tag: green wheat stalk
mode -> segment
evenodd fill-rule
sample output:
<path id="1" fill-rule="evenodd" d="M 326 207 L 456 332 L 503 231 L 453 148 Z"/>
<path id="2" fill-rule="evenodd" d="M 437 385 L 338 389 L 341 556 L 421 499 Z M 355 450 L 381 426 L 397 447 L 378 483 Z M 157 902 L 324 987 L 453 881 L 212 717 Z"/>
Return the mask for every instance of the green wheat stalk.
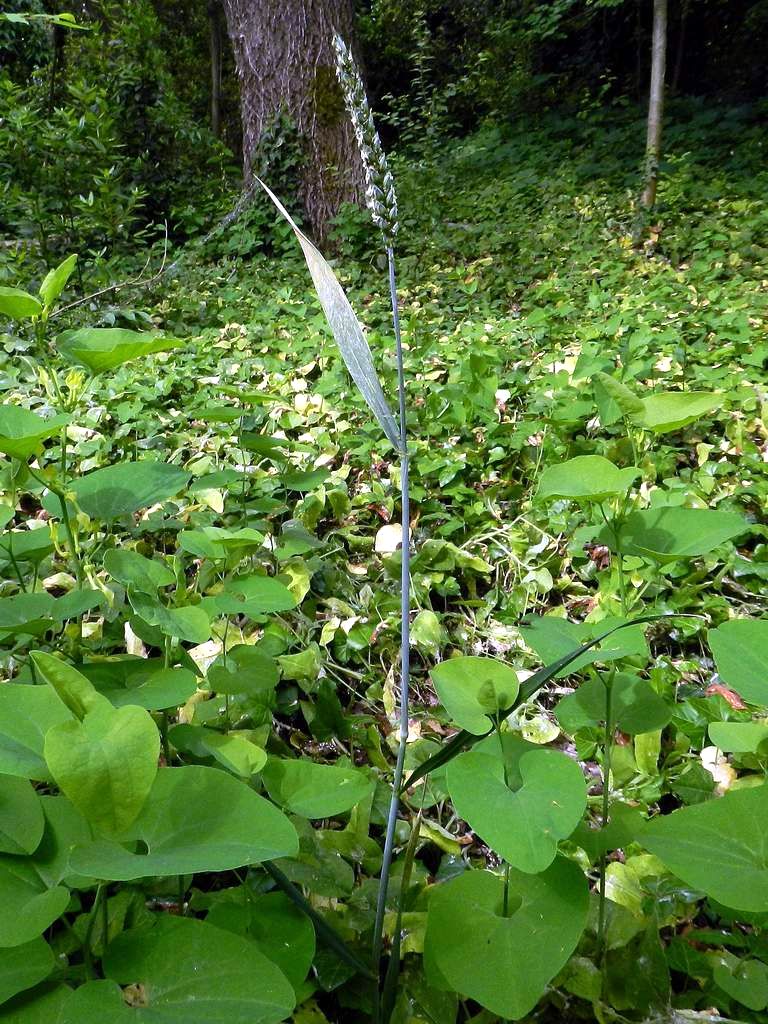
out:
<path id="1" fill-rule="evenodd" d="M 393 178 L 374 123 L 372 114 L 360 75 L 351 52 L 339 35 L 334 34 L 337 75 L 352 123 L 364 170 L 366 203 L 374 223 L 380 232 L 387 256 L 389 284 L 396 352 L 398 382 L 401 484 L 402 567 L 401 572 L 401 678 L 399 738 L 391 801 L 389 808 L 373 938 L 373 965 L 380 961 L 383 931 L 383 924 L 391 867 L 408 730 L 410 655 L 410 548 L 409 463 L 407 445 L 405 388 L 402 343 L 399 318 L 394 251 L 394 241 L 399 227 L 396 195 Z"/>

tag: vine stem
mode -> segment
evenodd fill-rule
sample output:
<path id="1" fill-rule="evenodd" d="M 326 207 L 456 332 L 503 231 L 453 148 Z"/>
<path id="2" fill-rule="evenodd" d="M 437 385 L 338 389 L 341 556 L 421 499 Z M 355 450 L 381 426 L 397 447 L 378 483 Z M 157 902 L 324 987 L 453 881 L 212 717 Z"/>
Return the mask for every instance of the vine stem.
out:
<path id="1" fill-rule="evenodd" d="M 386 829 L 381 876 L 378 894 L 372 947 L 374 968 L 380 962 L 383 940 L 383 925 L 393 851 L 409 724 L 410 630 L 410 519 L 409 496 L 409 460 L 407 446 L 406 408 L 402 342 L 399 318 L 394 253 L 390 244 L 387 251 L 390 294 L 396 350 L 398 385 L 400 438 L 402 555 L 401 564 L 401 675 L 398 749 Z"/>

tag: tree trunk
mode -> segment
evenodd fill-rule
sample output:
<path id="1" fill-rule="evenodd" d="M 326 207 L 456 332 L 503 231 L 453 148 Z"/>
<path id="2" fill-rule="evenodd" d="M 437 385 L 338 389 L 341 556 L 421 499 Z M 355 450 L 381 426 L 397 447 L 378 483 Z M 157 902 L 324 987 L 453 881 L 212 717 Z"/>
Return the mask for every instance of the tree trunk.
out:
<path id="1" fill-rule="evenodd" d="M 221 135 L 221 107 L 222 43 L 219 4 L 214 0 L 209 0 L 207 9 L 209 21 L 211 69 L 211 130 L 218 139 Z"/>
<path id="2" fill-rule="evenodd" d="M 690 4 L 689 0 L 683 0 L 680 19 L 680 25 L 677 49 L 677 53 L 671 87 L 672 94 L 677 94 L 678 90 L 683 63 L 685 47 L 687 20 Z"/>
<path id="3" fill-rule="evenodd" d="M 324 241 L 330 221 L 344 201 L 359 201 L 363 192 L 363 172 L 353 133 L 336 79 L 332 40 L 334 28 L 349 42 L 353 24 L 353 0 L 223 0 L 240 88 L 245 185 L 259 169 L 258 144 L 263 132 L 268 131 L 282 112 L 289 114 L 296 128 L 304 151 L 301 196 L 307 218 L 317 241 Z"/>
<path id="4" fill-rule="evenodd" d="M 654 0 L 653 13 L 651 78 L 647 127 L 646 156 L 646 177 L 644 190 L 641 199 L 641 205 L 647 210 L 653 209 L 656 199 L 663 119 L 667 32 L 667 0 Z"/>

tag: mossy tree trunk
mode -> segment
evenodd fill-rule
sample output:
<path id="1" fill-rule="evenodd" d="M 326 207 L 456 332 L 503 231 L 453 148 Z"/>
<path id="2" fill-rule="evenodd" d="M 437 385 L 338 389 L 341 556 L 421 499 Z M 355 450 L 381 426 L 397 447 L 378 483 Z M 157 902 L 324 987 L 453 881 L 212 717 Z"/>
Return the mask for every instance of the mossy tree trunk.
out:
<path id="1" fill-rule="evenodd" d="M 353 27 L 353 0 L 222 0 L 240 86 L 245 184 L 259 171 L 256 154 L 260 138 L 283 112 L 288 114 L 296 127 L 304 153 L 301 197 L 314 238 L 322 242 L 327 233 L 329 222 L 344 201 L 359 201 L 363 191 L 363 175 L 354 137 L 335 76 L 332 34 L 335 29 L 349 42 Z"/>

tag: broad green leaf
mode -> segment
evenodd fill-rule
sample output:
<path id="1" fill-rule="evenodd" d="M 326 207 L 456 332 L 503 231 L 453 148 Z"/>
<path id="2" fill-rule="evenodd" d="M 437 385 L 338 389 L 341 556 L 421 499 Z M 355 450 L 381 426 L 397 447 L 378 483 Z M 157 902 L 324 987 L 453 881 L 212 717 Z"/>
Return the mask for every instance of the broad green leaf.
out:
<path id="1" fill-rule="evenodd" d="M 9 775 L 0 775 L 0 852 L 23 855 L 33 853 L 42 839 L 45 821 L 39 797 L 30 782 L 25 779 Z"/>
<path id="2" fill-rule="evenodd" d="M 162 563 L 154 559 L 149 559 L 135 551 L 124 548 L 116 548 L 107 551 L 104 557 L 104 567 L 111 576 L 125 586 L 130 586 L 135 590 L 154 595 L 159 588 L 168 586 L 176 582 L 175 573 Z"/>
<path id="3" fill-rule="evenodd" d="M 248 606 L 248 614 L 262 614 L 286 611 L 296 607 L 296 599 L 286 587 L 278 581 L 270 577 L 255 574 L 248 576 L 241 576 L 230 579 L 225 585 L 226 592 L 236 595 L 244 600 Z"/>
<path id="4" fill-rule="evenodd" d="M 309 760 L 270 757 L 261 776 L 271 799 L 296 815 L 313 819 L 329 817 L 346 812 L 356 805 L 369 791 L 371 786 L 370 780 L 359 770 L 332 765 L 317 764 Z"/>
<path id="5" fill-rule="evenodd" d="M 243 555 L 262 546 L 264 539 L 264 534 L 250 528 L 232 530 L 209 526 L 194 530 L 182 530 L 178 536 L 178 546 L 183 550 L 199 558 L 225 559 L 231 554 Z"/>
<path id="6" fill-rule="evenodd" d="M 642 414 L 644 408 L 642 400 L 629 388 L 622 382 L 616 378 L 604 372 L 598 372 L 595 376 L 596 382 L 600 384 L 609 397 L 616 403 L 622 416 L 629 418 Z"/>
<path id="7" fill-rule="evenodd" d="M 147 846 L 147 854 L 132 853 L 119 844 L 101 841 L 76 847 L 71 858 L 72 869 L 80 874 L 120 881 L 155 875 L 184 874 L 205 871 L 225 871 L 266 860 L 294 856 L 298 850 L 298 840 L 294 827 L 280 811 L 242 782 L 220 769 L 201 766 L 159 769 L 152 791 L 137 819 L 121 838 L 127 844 L 139 839 Z"/>
<path id="8" fill-rule="evenodd" d="M 33 665 L 42 681 L 50 685 L 64 704 L 81 722 L 89 712 L 109 707 L 109 703 L 96 690 L 92 684 L 82 673 L 59 658 L 43 652 L 35 651 L 30 654 Z"/>
<path id="9" fill-rule="evenodd" d="M 207 608 L 204 604 L 192 606 L 174 607 L 167 606 L 148 594 L 129 590 L 129 599 L 134 612 L 148 624 L 157 628 L 164 635 L 197 644 L 203 643 L 211 637 L 211 625 Z"/>
<path id="10" fill-rule="evenodd" d="M 293 988 L 281 971 L 249 940 L 196 919 L 161 915 L 151 928 L 133 929 L 122 934 L 110 944 L 102 963 L 106 976 L 122 985 L 139 984 L 144 992 L 146 1005 L 133 1012 L 138 1022 L 165 1024 L 277 1024 L 289 1016 L 295 1004 Z M 73 1017 L 65 1024 L 91 1024 L 86 1019 Z M 92 1024 L 104 1024 L 108 1017 L 94 1018 Z"/>
<path id="11" fill-rule="evenodd" d="M 535 1006 L 551 979 L 561 970 L 576 947 L 586 924 L 588 908 L 588 890 L 585 878 L 576 864 L 559 857 L 545 872 L 534 876 L 510 869 L 508 916 L 504 916 L 504 880 L 490 872 L 469 870 L 452 880 L 431 889 L 425 948 L 425 967 L 428 979 L 435 988 L 456 991 L 502 1017 L 518 1021 Z"/>
<path id="12" fill-rule="evenodd" d="M 768 619 L 737 619 L 725 622 L 708 633 L 708 641 L 720 676 L 725 683 L 736 690 L 744 700 L 752 704 L 768 706 Z"/>
<path id="13" fill-rule="evenodd" d="M 242 644 L 229 649 L 227 655 L 209 669 L 206 678 L 206 684 L 209 689 L 218 694 L 256 694 L 273 690 L 280 678 L 280 671 L 276 660 L 263 654 L 255 647 Z"/>
<path id="14" fill-rule="evenodd" d="M 39 289 L 39 294 L 45 306 L 50 307 L 60 295 L 74 270 L 78 257 L 76 253 L 67 257 L 56 267 L 48 271 Z"/>
<path id="15" fill-rule="evenodd" d="M 27 409 L 15 405 L 3 404 L 0 408 L 0 452 L 24 462 L 41 449 L 43 441 L 60 433 L 61 429 L 69 422 L 69 416 L 61 414 L 46 420 Z"/>
<path id="16" fill-rule="evenodd" d="M 65 1004 L 70 997 L 71 989 L 62 984 L 41 986 L 18 996 L 0 1008 L 0 1023 L 5 1024 L 63 1024 L 63 1013 Z"/>
<path id="17" fill-rule="evenodd" d="M 62 914 L 69 902 L 69 890 L 60 886 L 48 887 L 28 859 L 3 854 L 0 858 L 0 948 L 19 946 L 39 937 Z"/>
<path id="18" fill-rule="evenodd" d="M 679 809 L 668 815 L 659 816 L 648 823 L 639 838 L 645 848 L 662 860 L 671 871 L 685 882 L 728 907 L 744 911 L 768 911 L 768 865 L 765 823 L 768 818 L 768 785 L 732 791 L 722 797 Z"/>
<path id="19" fill-rule="evenodd" d="M 93 471 L 73 482 L 71 487 L 78 505 L 92 519 L 108 521 L 129 515 L 149 506 L 169 499 L 184 489 L 190 478 L 190 473 L 175 465 L 147 460 L 124 462 Z M 55 514 L 59 514 L 60 508 L 57 500 L 51 501 L 45 500 L 44 505 Z"/>
<path id="20" fill-rule="evenodd" d="M 517 704 L 528 700 L 549 681 L 561 675 L 568 666 L 573 664 L 585 653 L 614 633 L 645 623 L 658 621 L 675 616 L 665 614 L 640 617 L 620 623 L 598 634 L 588 641 L 535 672 L 522 683 L 518 697 L 515 702 L 503 710 L 502 717 L 508 716 Z M 407 789 L 436 769 L 447 764 L 465 748 L 474 745 L 481 737 L 463 729 L 434 755 L 430 756 L 404 780 L 402 789 Z M 480 735 L 487 736 L 491 730 L 491 726 Z"/>
<path id="21" fill-rule="evenodd" d="M 163 668 L 162 660 L 137 658 L 126 662 L 134 671 L 121 671 L 120 661 L 104 662 L 83 666 L 84 672 L 113 706 L 137 705 L 151 711 L 176 707 L 184 703 L 197 691 L 197 677 L 189 669 L 178 667 Z"/>
<path id="22" fill-rule="evenodd" d="M 91 824 L 101 832 L 108 835 L 120 834 L 135 820 L 146 800 L 156 775 L 160 746 L 159 733 L 149 713 L 144 708 L 130 706 L 114 709 L 105 698 L 100 697 L 107 705 L 88 712 L 81 721 L 69 721 L 53 727 L 46 733 L 44 750 L 46 762 L 59 788 Z"/>
<path id="23" fill-rule="evenodd" d="M 21 320 L 39 316 L 42 312 L 43 307 L 39 300 L 29 293 L 20 289 L 2 286 L 0 290 L 0 314 L 15 320 Z"/>
<path id="24" fill-rule="evenodd" d="M 49 781 L 52 777 L 43 757 L 44 739 L 48 730 L 58 724 L 71 720 L 71 714 L 53 690 L 46 686 L 35 686 L 11 683 L 0 684 L 0 772 L 40 781 Z"/>
<path id="25" fill-rule="evenodd" d="M 728 541 L 748 531 L 751 527 L 744 518 L 736 513 L 707 509 L 693 509 L 673 506 L 634 511 L 627 519 L 620 530 L 622 553 L 639 555 L 661 563 L 706 555 Z M 611 530 L 607 527 L 600 535 L 604 542 L 616 551 L 616 541 Z"/>
<path id="26" fill-rule="evenodd" d="M 672 710 L 647 681 L 633 675 L 619 673 L 613 677 L 611 699 L 611 717 L 614 728 L 633 735 L 663 728 L 672 718 Z M 581 729 L 593 727 L 605 722 L 606 688 L 601 678 L 592 678 L 582 683 L 575 692 L 561 699 L 558 704 L 555 713 L 562 728 L 571 735 Z"/>
<path id="27" fill-rule="evenodd" d="M 493 716 L 506 707 L 513 705 L 518 693 L 519 685 L 517 674 L 512 668 L 492 658 L 476 656 L 460 656 L 440 663 L 432 669 L 431 676 L 440 699 L 452 720 L 462 728 L 472 733 L 481 735 L 487 733 L 493 724 Z"/>
<path id="28" fill-rule="evenodd" d="M 244 614 L 254 618 L 270 613 L 289 610 L 297 606 L 296 599 L 289 589 L 277 580 L 271 577 L 253 574 L 254 575 L 235 577 L 226 581 L 223 591 L 216 595 L 204 598 L 202 603 L 212 614 L 225 615 Z"/>
<path id="29" fill-rule="evenodd" d="M 38 937 L 29 942 L 4 950 L 0 956 L 0 1004 L 21 992 L 32 987 L 47 978 L 52 972 L 56 963 L 52 950 L 42 938 Z"/>
<path id="30" fill-rule="evenodd" d="M 359 322 L 343 290 L 329 265 L 315 246 L 297 226 L 281 202 L 267 186 L 257 178 L 259 182 L 280 213 L 292 228 L 301 247 L 321 304 L 334 337 L 347 367 L 365 400 L 373 412 L 387 437 L 396 449 L 400 448 L 399 428 L 389 407 L 374 367 L 371 352 Z"/>
<path id="31" fill-rule="evenodd" d="M 296 990 L 302 984 L 312 963 L 315 953 L 315 933 L 310 919 L 283 893 L 271 892 L 255 898 L 249 894 L 242 903 L 222 901 L 214 905 L 205 921 L 220 928 L 246 936 L 255 942 L 259 950 L 281 970 Z"/>
<path id="32" fill-rule="evenodd" d="M 460 755 L 448 765 L 446 772 L 447 785 L 457 814 L 498 854 L 520 871 L 535 874 L 547 868 L 557 856 L 557 843 L 571 834 L 581 819 L 586 803 L 586 784 L 579 764 L 561 752 L 553 750 L 527 750 L 517 759 L 521 785 L 512 790 L 505 781 L 505 765 L 499 753 L 490 754 L 490 741 L 480 750 L 470 751 Z"/>
<path id="33" fill-rule="evenodd" d="M 169 736 L 171 744 L 178 750 L 199 758 L 213 757 L 226 769 L 245 779 L 249 779 L 252 775 L 261 771 L 267 761 L 267 754 L 263 749 L 251 741 L 240 731 L 224 734 L 205 727 L 186 724 L 179 724 L 170 730 Z"/>
<path id="34" fill-rule="evenodd" d="M 714 965 L 712 973 L 714 982 L 729 996 L 741 1004 L 755 1011 L 764 1010 L 768 1004 L 768 966 L 761 961 L 753 959 L 741 959 L 727 952 L 713 954 L 717 961 Z"/>
<path id="35" fill-rule="evenodd" d="M 93 880 L 73 875 L 69 867 L 69 858 L 71 850 L 77 843 L 90 842 L 93 838 L 93 831 L 87 821 L 65 796 L 59 794 L 54 796 L 46 795 L 40 797 L 45 819 L 45 826 L 42 840 L 29 861 L 41 879 L 49 887 L 64 884 L 74 887 L 88 887 L 94 884 Z"/>
<path id="36" fill-rule="evenodd" d="M 85 327 L 65 332 L 57 338 L 57 347 L 62 356 L 70 363 L 84 366 L 93 373 L 100 373 L 111 370 L 135 358 L 184 346 L 182 340 L 120 328 L 99 328 Z"/>
<path id="37" fill-rule="evenodd" d="M 438 656 L 441 645 L 445 639 L 445 632 L 437 615 L 429 609 L 424 609 L 416 615 L 411 625 L 411 641 L 417 648 L 433 658 Z"/>
<path id="38" fill-rule="evenodd" d="M 626 494 L 642 471 L 636 467 L 620 469 L 601 455 L 586 455 L 577 457 L 563 463 L 550 465 L 542 473 L 537 494 L 538 499 L 564 499 L 600 502 L 609 497 Z"/>
<path id="39" fill-rule="evenodd" d="M 530 616 L 523 622 L 521 632 L 526 644 L 546 663 L 551 663 L 573 651 L 579 644 L 583 644 L 621 625 L 620 633 L 602 642 L 596 643 L 580 657 L 573 660 L 553 677 L 562 678 L 578 672 L 592 663 L 609 663 L 628 657 L 648 657 L 648 647 L 642 623 L 632 624 L 623 619 L 608 618 L 596 623 L 576 623 L 554 615 Z"/>
<path id="40" fill-rule="evenodd" d="M 53 625 L 55 599 L 47 593 L 22 593 L 6 598 L 0 598 L 0 630 L 10 631 L 12 635 L 24 634 L 39 635 L 49 629 Z"/>
<path id="41" fill-rule="evenodd" d="M 7 531 L 0 536 L 0 558 L 6 558 L 10 561 L 12 556 L 17 563 L 38 563 L 54 550 L 54 546 L 49 526 L 47 524 L 40 528 Z"/>
<path id="42" fill-rule="evenodd" d="M 642 410 L 632 414 L 631 418 L 636 424 L 659 434 L 678 430 L 691 423 L 722 405 L 723 395 L 699 392 L 664 392 L 651 395 L 642 399 Z"/>
<path id="43" fill-rule="evenodd" d="M 711 722 L 708 730 L 711 741 L 721 750 L 725 752 L 750 753 L 758 753 L 762 749 L 768 751 L 768 744 L 764 747 L 768 738 L 768 722 Z"/>

